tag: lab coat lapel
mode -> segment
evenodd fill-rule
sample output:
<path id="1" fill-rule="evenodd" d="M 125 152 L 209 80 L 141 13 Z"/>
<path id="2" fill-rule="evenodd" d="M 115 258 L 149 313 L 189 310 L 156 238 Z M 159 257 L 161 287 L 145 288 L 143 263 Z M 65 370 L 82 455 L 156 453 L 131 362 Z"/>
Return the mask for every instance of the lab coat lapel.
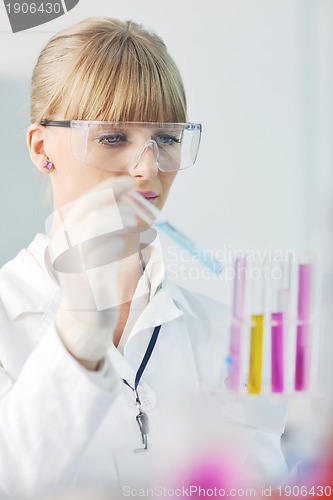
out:
<path id="1" fill-rule="evenodd" d="M 174 302 L 172 297 L 167 289 L 160 288 L 149 303 L 140 316 L 131 333 L 130 337 L 132 337 L 142 330 L 151 329 L 158 325 L 162 325 L 179 317 L 182 315 L 182 311 L 178 309 Z"/>
<path id="2" fill-rule="evenodd" d="M 161 331 L 151 358 L 143 375 L 141 385 L 154 387 L 154 379 L 159 379 L 161 371 L 166 370 L 172 372 L 172 367 L 177 363 L 177 369 L 181 370 L 182 385 L 188 380 L 193 388 L 193 379 L 197 380 L 192 350 L 188 336 L 186 325 L 182 317 L 184 312 L 177 307 L 172 297 L 170 289 L 166 287 L 158 290 L 135 324 L 126 342 L 123 356 L 113 345 L 109 351 L 111 360 L 121 378 L 130 381 L 134 381 L 136 372 L 144 355 L 155 326 L 162 325 Z M 173 377 L 168 376 L 168 385 L 173 385 L 177 381 L 172 381 Z M 160 363 L 166 363 L 165 367 L 160 367 Z M 166 359 L 171 349 L 170 358 Z"/>
<path id="3" fill-rule="evenodd" d="M 163 386 L 159 387 L 159 392 L 163 392 L 164 396 L 168 396 L 170 392 L 179 393 L 179 385 L 186 390 L 195 391 L 197 386 L 197 373 L 193 357 L 193 353 L 184 316 L 183 307 L 179 308 L 175 303 L 168 287 L 159 289 L 140 317 L 133 329 L 124 350 L 124 355 L 128 362 L 137 369 L 145 352 L 155 326 L 162 325 L 159 337 L 142 379 L 143 382 L 154 388 L 154 381 L 161 380 L 160 373 L 165 373 Z"/>
<path id="4" fill-rule="evenodd" d="M 111 361 L 113 367 L 120 378 L 129 381 L 130 384 L 134 381 L 137 367 L 131 366 L 121 353 L 120 353 L 113 343 L 108 350 L 108 354 Z"/>
<path id="5" fill-rule="evenodd" d="M 123 355 L 112 345 L 108 352 L 112 362 L 121 378 L 130 381 L 134 381 L 135 375 L 150 340 L 154 327 L 158 325 L 162 325 L 175 319 L 180 317 L 182 313 L 175 305 L 169 293 L 165 290 L 159 289 L 151 301 L 144 310 L 134 326 L 125 345 Z"/>

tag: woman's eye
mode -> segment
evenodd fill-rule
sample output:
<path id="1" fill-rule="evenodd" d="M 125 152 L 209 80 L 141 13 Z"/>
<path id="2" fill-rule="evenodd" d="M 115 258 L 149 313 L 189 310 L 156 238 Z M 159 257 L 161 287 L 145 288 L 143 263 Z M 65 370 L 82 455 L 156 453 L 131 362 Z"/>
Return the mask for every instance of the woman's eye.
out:
<path id="1" fill-rule="evenodd" d="M 126 135 L 122 134 L 106 134 L 99 137 L 98 138 L 98 144 L 106 145 L 107 146 L 112 146 L 120 144 L 127 142 L 127 138 Z"/>
<path id="2" fill-rule="evenodd" d="M 156 144 L 167 145 L 181 144 L 181 140 L 179 137 L 172 135 L 164 134 L 162 135 L 157 135 L 153 136 L 153 139 L 158 143 Z"/>

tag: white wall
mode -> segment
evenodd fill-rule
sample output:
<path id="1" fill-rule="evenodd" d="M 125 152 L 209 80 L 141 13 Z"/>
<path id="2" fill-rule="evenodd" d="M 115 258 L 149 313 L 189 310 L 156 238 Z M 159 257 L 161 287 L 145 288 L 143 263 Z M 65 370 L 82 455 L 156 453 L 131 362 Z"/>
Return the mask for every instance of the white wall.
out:
<path id="1" fill-rule="evenodd" d="M 85 17 L 102 15 L 135 20 L 156 31 L 162 36 L 179 66 L 184 78 L 189 100 L 189 120 L 203 123 L 202 145 L 196 168 L 180 173 L 165 210 L 171 220 L 204 246 L 221 252 L 235 248 L 250 249 L 310 249 L 323 240 L 326 229 L 321 222 L 327 210 L 327 201 L 331 193 L 330 175 L 332 160 L 332 35 L 333 3 L 328 0 L 170 0 L 166 3 L 149 0 L 132 1 L 80 0 L 79 4 L 65 16 L 26 32 L 12 34 L 1 2 L 0 11 L 1 132 L 0 137 L 0 222 L 1 232 L 0 265 L 31 240 L 36 231 L 42 230 L 47 207 L 41 203 L 43 190 L 25 151 L 25 129 L 28 124 L 28 95 L 31 70 L 40 49 L 52 33 Z M 219 281 L 200 272 L 201 279 L 189 279 L 185 285 L 229 301 L 230 289 Z M 191 265 L 182 273 L 195 275 Z"/>

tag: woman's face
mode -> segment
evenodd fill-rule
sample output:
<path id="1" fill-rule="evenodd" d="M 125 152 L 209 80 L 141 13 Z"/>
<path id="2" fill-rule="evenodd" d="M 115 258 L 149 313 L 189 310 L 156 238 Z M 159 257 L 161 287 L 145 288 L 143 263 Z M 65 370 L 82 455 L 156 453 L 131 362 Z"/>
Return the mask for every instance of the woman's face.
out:
<path id="1" fill-rule="evenodd" d="M 71 145 L 71 128 L 49 127 L 41 127 L 40 131 L 43 135 L 44 153 L 54 165 L 51 177 L 54 199 L 54 208 L 57 208 L 78 198 L 104 180 L 108 178 L 123 175 L 132 177 L 134 181 L 134 189 L 140 192 L 159 209 L 163 207 L 177 172 L 162 172 L 158 170 L 153 148 L 148 146 L 144 151 L 134 169 L 128 169 L 120 172 L 114 171 L 109 171 L 86 165 L 74 155 Z M 138 150 L 150 137 L 142 135 L 137 137 Z"/>

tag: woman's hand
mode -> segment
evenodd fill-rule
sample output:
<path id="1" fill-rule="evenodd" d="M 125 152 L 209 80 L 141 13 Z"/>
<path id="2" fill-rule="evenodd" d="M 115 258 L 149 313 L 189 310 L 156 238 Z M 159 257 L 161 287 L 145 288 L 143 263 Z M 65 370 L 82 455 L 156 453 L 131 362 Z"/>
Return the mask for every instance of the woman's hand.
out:
<path id="1" fill-rule="evenodd" d="M 82 197 L 62 207 L 53 214 L 52 234 L 48 250 L 52 271 L 62 290 L 62 298 L 60 307 L 56 317 L 56 326 L 58 333 L 70 353 L 89 369 L 95 369 L 99 360 L 103 359 L 108 348 L 112 342 L 113 334 L 118 322 L 119 314 L 119 305 L 131 300 L 138 280 L 142 271 L 139 265 L 139 230 L 133 208 L 121 201 L 120 196 L 134 185 L 130 178 L 121 177 L 109 179 Z M 128 266 L 133 266 L 132 281 L 128 279 Z M 123 267 L 127 268 L 127 280 L 121 280 Z"/>

